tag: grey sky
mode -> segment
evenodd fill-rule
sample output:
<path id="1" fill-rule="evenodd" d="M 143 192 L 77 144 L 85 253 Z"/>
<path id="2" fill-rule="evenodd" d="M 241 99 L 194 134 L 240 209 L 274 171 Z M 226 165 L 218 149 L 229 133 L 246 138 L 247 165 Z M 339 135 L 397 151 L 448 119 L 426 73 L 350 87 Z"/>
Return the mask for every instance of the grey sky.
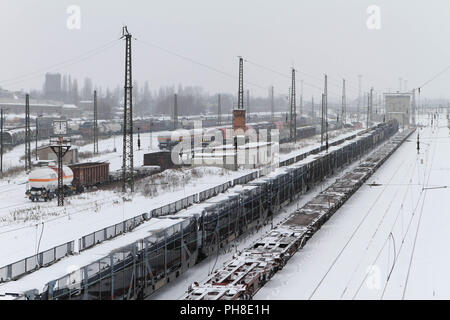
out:
<path id="1" fill-rule="evenodd" d="M 398 90 L 398 77 L 408 80 L 408 89 L 419 86 L 450 64 L 450 46 L 448 36 L 450 29 L 450 2 L 446 0 L 419 1 L 403 0 L 368 1 L 362 0 L 307 0 L 300 1 L 276 0 L 183 0 L 163 1 L 49 0 L 0 0 L 0 34 L 2 41 L 0 53 L 0 86 L 9 89 L 42 88 L 43 74 L 17 82 L 2 82 L 3 80 L 26 74 L 71 58 L 119 38 L 122 24 L 128 25 L 128 29 L 138 40 L 133 47 L 133 60 L 134 79 L 141 82 L 148 79 L 152 89 L 171 84 L 201 85 L 211 93 L 237 91 L 237 80 L 215 72 L 139 42 L 150 42 L 233 75 L 237 74 L 237 56 L 241 55 L 250 60 L 287 74 L 292 64 L 301 71 L 319 78 L 326 72 L 330 77 L 330 99 L 341 92 L 340 85 L 343 76 L 349 81 L 348 96 L 353 97 L 357 94 L 357 74 L 363 74 L 363 91 L 372 85 L 379 91 Z M 124 43 L 117 41 L 117 45 L 90 58 L 66 68 L 51 70 L 71 74 L 78 78 L 80 87 L 85 76 L 91 77 L 95 83 L 113 87 L 123 82 Z M 244 79 L 264 88 L 246 85 L 253 95 L 267 96 L 267 87 L 273 84 L 276 92 L 287 92 L 289 79 L 246 63 Z M 422 92 L 423 96 L 448 98 L 449 71 L 425 87 Z M 66 27 L 67 7 L 73 4 L 81 7 L 81 30 L 70 30 Z M 367 7 L 374 4 L 381 8 L 381 30 L 370 30 L 366 27 Z M 320 90 L 304 85 L 304 96 L 309 100 L 312 94 L 319 100 Z M 322 88 L 322 81 L 299 73 L 298 78 Z"/>

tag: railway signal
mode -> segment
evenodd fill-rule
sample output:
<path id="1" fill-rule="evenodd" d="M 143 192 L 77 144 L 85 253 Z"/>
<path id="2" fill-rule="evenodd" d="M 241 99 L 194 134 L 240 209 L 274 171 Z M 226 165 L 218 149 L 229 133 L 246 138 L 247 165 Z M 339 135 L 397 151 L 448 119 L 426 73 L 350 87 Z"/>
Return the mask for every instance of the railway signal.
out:
<path id="1" fill-rule="evenodd" d="M 70 139 L 64 137 L 67 133 L 67 121 L 53 121 L 53 133 L 58 137 L 50 139 L 50 147 L 57 157 L 58 175 L 58 193 L 57 191 L 58 199 L 58 206 L 64 206 L 64 184 L 63 180 L 64 176 L 63 167 L 63 159 L 64 155 L 68 152 L 71 147 L 70 143 Z"/>

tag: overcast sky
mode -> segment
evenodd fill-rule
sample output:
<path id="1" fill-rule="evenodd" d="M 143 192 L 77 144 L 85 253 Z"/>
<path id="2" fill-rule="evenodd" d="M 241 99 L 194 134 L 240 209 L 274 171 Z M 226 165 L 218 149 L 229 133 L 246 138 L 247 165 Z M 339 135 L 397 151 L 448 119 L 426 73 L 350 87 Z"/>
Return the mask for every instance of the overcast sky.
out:
<path id="1" fill-rule="evenodd" d="M 313 94 L 318 101 L 321 91 L 313 86 L 323 87 L 321 79 L 326 72 L 330 78 L 330 97 L 340 95 L 342 77 L 348 80 L 348 96 L 353 97 L 357 94 L 358 74 L 363 74 L 363 91 L 372 86 L 379 92 L 399 90 L 399 77 L 407 80 L 407 89 L 418 87 L 450 64 L 450 0 L 413 1 L 407 0 L 366 1 L 362 0 L 168 0 L 86 1 L 82 0 L 0 0 L 0 34 L 2 41 L 0 53 L 0 86 L 9 89 L 41 88 L 45 71 L 57 71 L 71 74 L 77 78 L 81 87 L 84 76 L 91 77 L 94 83 L 112 87 L 123 85 L 124 69 L 124 41 L 119 41 L 122 25 L 126 24 L 136 40 L 133 44 L 133 76 L 139 83 L 148 80 L 152 89 L 171 84 L 201 85 L 211 93 L 237 91 L 237 80 L 229 75 L 237 76 L 238 67 L 237 55 L 271 69 L 288 74 L 292 65 L 301 72 L 297 79 L 305 79 L 304 95 L 308 100 Z M 289 78 L 247 63 L 245 69 L 246 88 L 254 95 L 266 96 L 268 87 L 273 84 L 277 93 L 288 92 Z M 423 88 L 422 96 L 449 98 L 450 70 Z M 380 9 L 380 30 L 371 30 L 365 25 L 369 15 L 366 11 L 369 5 L 377 5 Z M 81 28 L 70 30 L 67 26 L 69 5 L 78 5 L 81 11 Z M 156 45 L 226 73 L 217 72 L 148 45 Z M 70 60 L 87 52 L 94 53 L 81 60 Z M 47 68 L 68 60 L 76 63 Z"/>

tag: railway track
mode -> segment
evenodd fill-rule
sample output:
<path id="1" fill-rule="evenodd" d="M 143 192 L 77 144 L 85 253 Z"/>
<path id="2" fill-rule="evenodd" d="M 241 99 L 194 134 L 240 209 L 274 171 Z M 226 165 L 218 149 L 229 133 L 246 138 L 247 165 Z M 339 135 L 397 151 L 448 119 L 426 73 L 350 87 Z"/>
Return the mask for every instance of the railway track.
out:
<path id="1" fill-rule="evenodd" d="M 391 140 L 353 170 L 339 179 L 261 238 L 248 247 L 213 273 L 206 279 L 200 283 L 196 282 L 190 286 L 187 293 L 182 297 L 186 300 L 250 300 L 258 290 L 273 277 L 275 273 L 284 267 L 289 260 L 320 228 L 396 150 L 415 130 L 408 130 L 398 134 Z"/>

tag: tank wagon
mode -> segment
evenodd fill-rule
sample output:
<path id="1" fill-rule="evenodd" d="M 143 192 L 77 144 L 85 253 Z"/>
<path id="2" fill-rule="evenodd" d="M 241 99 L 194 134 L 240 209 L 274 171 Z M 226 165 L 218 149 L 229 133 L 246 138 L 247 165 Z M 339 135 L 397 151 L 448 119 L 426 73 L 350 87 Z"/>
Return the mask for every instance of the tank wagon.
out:
<path id="1" fill-rule="evenodd" d="M 125 299 L 136 299 L 149 296 L 159 288 L 172 281 L 191 266 L 226 246 L 236 238 L 270 222 L 272 217 L 284 206 L 295 201 L 310 188 L 374 148 L 398 131 L 398 122 L 392 121 L 346 139 L 339 145 L 331 146 L 326 152 L 322 147 L 284 162 L 275 172 L 242 185 L 236 185 L 225 192 L 205 201 L 191 206 L 175 214 L 151 211 L 142 215 L 142 220 L 169 219 L 184 220 L 187 228 L 164 230 L 159 234 L 127 246 L 125 260 L 116 260 L 114 252 L 98 261 L 75 272 L 83 277 L 78 277 L 73 273 L 48 283 L 44 292 L 35 298 L 40 299 Z M 289 221 L 272 230 L 265 240 L 257 243 L 227 265 L 204 282 L 192 285 L 186 298 L 193 299 L 211 299 L 215 297 L 223 299 L 249 299 L 288 259 L 320 226 L 350 195 L 345 190 L 354 191 L 360 180 L 346 177 L 345 181 L 327 189 L 305 207 L 291 216 Z M 384 159 L 386 152 L 393 152 L 394 148 L 383 153 L 377 153 L 363 163 L 373 163 L 374 159 Z M 364 169 L 352 170 L 353 174 L 373 172 L 379 163 Z M 389 142 L 389 146 L 399 145 L 404 135 Z M 123 288 L 123 278 L 130 280 Z M 101 264 L 104 268 L 92 267 Z"/>
<path id="2" fill-rule="evenodd" d="M 86 188 L 101 185 L 110 181 L 109 170 L 109 162 L 97 162 L 95 163 L 86 163 L 63 166 L 63 173 L 64 195 L 69 196 L 78 193 L 84 192 Z M 28 180 L 28 189 L 26 193 L 29 199 L 34 202 L 42 200 L 47 202 L 57 196 L 58 188 L 58 168 L 52 161 L 34 169 L 30 172 Z"/>

